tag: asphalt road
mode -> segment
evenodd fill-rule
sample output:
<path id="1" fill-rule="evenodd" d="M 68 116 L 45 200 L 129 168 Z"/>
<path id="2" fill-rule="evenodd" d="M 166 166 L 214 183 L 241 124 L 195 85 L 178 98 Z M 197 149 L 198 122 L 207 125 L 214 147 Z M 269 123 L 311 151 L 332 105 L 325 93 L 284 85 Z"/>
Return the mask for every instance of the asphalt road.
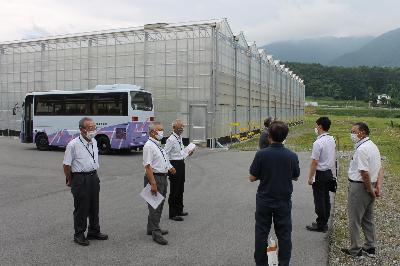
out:
<path id="1" fill-rule="evenodd" d="M 185 208 L 189 213 L 184 222 L 175 222 L 168 219 L 168 203 L 165 206 L 161 222 L 162 229 L 168 229 L 170 233 L 165 237 L 169 242 L 169 246 L 160 246 L 152 241 L 150 236 L 146 236 L 147 207 L 139 195 L 143 185 L 143 172 L 141 153 L 120 154 L 101 156 L 99 174 L 101 181 L 100 204 L 100 223 L 102 231 L 110 236 L 109 241 L 92 241 L 88 247 L 82 247 L 73 243 L 73 202 L 70 190 L 66 187 L 62 169 L 63 150 L 57 150 L 42 152 L 36 150 L 33 145 L 20 144 L 18 140 L 0 136 L 0 265 L 213 265 L 253 265 L 255 193 L 258 185 L 247 180 L 249 166 L 255 152 L 247 152 L 200 150 L 187 161 L 187 174 L 184 198 Z M 293 199 L 293 248 L 291 265 L 326 265 L 328 245 L 327 240 L 328 234 L 316 233 L 305 231 L 305 225 L 313 221 L 315 217 L 311 189 L 306 183 L 306 177 L 309 159 L 309 153 L 299 153 L 302 171 L 300 180 L 295 183 Z"/>

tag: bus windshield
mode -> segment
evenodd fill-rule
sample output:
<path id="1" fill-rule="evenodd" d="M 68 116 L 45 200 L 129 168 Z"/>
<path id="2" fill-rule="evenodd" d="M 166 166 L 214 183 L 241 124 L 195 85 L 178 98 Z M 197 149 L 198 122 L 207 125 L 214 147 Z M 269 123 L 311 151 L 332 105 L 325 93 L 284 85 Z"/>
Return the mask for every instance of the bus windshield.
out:
<path id="1" fill-rule="evenodd" d="M 132 91 L 130 92 L 131 98 L 131 105 L 133 110 L 139 110 L 150 111 L 153 109 L 152 98 L 150 93 L 139 91 Z"/>

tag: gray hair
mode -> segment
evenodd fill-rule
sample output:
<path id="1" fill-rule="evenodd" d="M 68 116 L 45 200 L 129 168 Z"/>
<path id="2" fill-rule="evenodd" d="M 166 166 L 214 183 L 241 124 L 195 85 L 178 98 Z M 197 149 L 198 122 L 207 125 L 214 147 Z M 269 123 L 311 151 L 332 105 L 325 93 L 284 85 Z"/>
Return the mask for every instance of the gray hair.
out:
<path id="1" fill-rule="evenodd" d="M 93 121 L 93 119 L 89 117 L 83 117 L 83 118 L 79 120 L 79 129 L 81 129 L 85 127 L 84 125 L 86 121 Z"/>
<path id="2" fill-rule="evenodd" d="M 183 124 L 182 120 L 178 119 L 176 119 L 172 124 L 173 128 L 175 128 L 178 124 L 182 124 L 183 126 Z"/>
<path id="3" fill-rule="evenodd" d="M 156 130 L 157 126 L 162 125 L 162 123 L 157 121 L 156 121 L 154 122 L 153 122 L 149 124 L 149 128 L 148 129 L 149 133 Z"/>

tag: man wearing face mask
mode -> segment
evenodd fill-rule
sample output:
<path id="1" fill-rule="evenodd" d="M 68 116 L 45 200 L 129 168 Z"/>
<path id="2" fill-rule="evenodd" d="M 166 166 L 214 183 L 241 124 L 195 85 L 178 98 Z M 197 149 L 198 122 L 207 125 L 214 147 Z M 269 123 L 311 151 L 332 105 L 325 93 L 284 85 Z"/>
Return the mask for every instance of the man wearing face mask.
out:
<path id="1" fill-rule="evenodd" d="M 351 138 L 355 145 L 355 151 L 350 163 L 348 174 L 349 183 L 348 192 L 348 214 L 350 243 L 350 247 L 341 249 L 342 252 L 355 258 L 361 258 L 364 254 L 370 257 L 375 257 L 376 239 L 374 219 L 373 212 L 375 199 L 381 196 L 381 189 L 384 172 L 381 163 L 381 158 L 379 150 L 369 137 L 370 131 L 368 125 L 362 122 L 359 122 L 354 124 L 351 130 Z M 365 242 L 363 246 L 360 240 L 360 228 L 362 228 L 365 238 Z"/>
<path id="2" fill-rule="evenodd" d="M 335 165 L 335 158 L 336 156 L 335 151 L 336 147 L 335 140 L 329 133 L 331 122 L 328 117 L 321 117 L 316 120 L 315 134 L 317 135 L 317 138 L 313 145 L 311 157 L 311 163 L 308 178 L 308 184 L 312 186 L 315 210 L 317 217 L 315 222 L 305 228 L 310 231 L 321 232 L 325 232 L 329 229 L 327 224 L 330 216 L 330 212 L 331 208 L 329 190 L 329 184 L 333 177 L 333 172 Z"/>
<path id="3" fill-rule="evenodd" d="M 149 127 L 149 132 L 150 136 L 143 148 L 143 164 L 145 169 L 144 186 L 145 186 L 149 183 L 151 186 L 151 192 L 156 195 L 157 191 L 165 197 L 167 192 L 167 178 L 168 172 L 172 174 L 176 174 L 175 168 L 171 165 L 167 154 L 161 145 L 161 141 L 163 138 L 163 127 L 161 123 L 157 122 L 153 122 Z M 149 216 L 148 214 L 147 234 L 152 236 L 153 240 L 160 245 L 167 245 L 168 241 L 162 236 L 168 234 L 168 231 L 162 230 L 159 225 L 162 213 L 164 201 L 155 209 L 148 203 Z"/>
<path id="4" fill-rule="evenodd" d="M 80 135 L 69 142 L 66 148 L 63 163 L 63 167 L 67 186 L 71 187 L 71 191 L 74 199 L 74 210 L 73 214 L 74 220 L 74 240 L 77 244 L 85 246 L 89 245 L 89 240 L 108 240 L 108 235 L 100 233 L 99 218 L 99 201 L 100 181 L 97 172 L 99 166 L 97 142 L 94 138 L 96 134 L 96 126 L 92 118 L 84 117 L 79 122 Z M 89 217 L 89 224 L 87 238 L 84 234 L 87 228 L 87 220 Z"/>
<path id="5" fill-rule="evenodd" d="M 176 174 L 169 177 L 170 181 L 170 192 L 168 200 L 169 206 L 169 219 L 176 221 L 181 221 L 185 220 L 180 216 L 187 216 L 189 212 L 184 212 L 183 198 L 185 178 L 185 170 L 184 151 L 184 147 L 182 139 L 182 134 L 184 130 L 184 126 L 181 120 L 177 119 L 173 124 L 173 131 L 170 137 L 167 139 L 165 147 L 166 153 L 167 153 L 171 163 L 176 170 Z M 191 155 L 192 153 L 188 154 Z"/>

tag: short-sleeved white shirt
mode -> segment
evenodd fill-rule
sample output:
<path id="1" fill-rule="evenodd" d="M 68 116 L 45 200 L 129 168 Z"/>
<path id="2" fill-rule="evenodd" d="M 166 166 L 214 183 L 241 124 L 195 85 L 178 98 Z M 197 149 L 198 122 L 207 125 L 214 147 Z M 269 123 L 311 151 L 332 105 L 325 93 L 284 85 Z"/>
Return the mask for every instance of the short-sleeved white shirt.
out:
<path id="1" fill-rule="evenodd" d="M 80 172 L 90 172 L 99 169 L 98 150 L 97 143 L 94 138 L 89 144 L 82 135 L 80 135 L 69 142 L 66 148 L 64 156 L 63 164 L 71 166 L 71 170 L 73 173 Z"/>
<path id="2" fill-rule="evenodd" d="M 182 139 L 182 137 L 173 132 L 166 142 L 165 149 L 166 153 L 167 153 L 170 160 L 183 160 L 184 158 L 183 153 L 184 147 Z"/>
<path id="3" fill-rule="evenodd" d="M 169 159 L 167 154 L 161 145 L 161 143 L 155 139 L 150 137 L 143 147 L 143 165 L 145 166 L 150 165 L 155 173 L 167 173 L 170 168 L 171 170 L 172 166 L 171 163 L 170 165 Z"/>
<path id="4" fill-rule="evenodd" d="M 335 166 L 336 150 L 336 145 L 335 140 L 333 136 L 329 135 L 329 133 L 323 133 L 317 137 L 317 139 L 313 144 L 311 159 L 316 160 L 318 161 L 317 170 L 321 171 L 332 170 L 333 170 Z"/>
<path id="5" fill-rule="evenodd" d="M 372 182 L 376 182 L 378 177 L 379 172 L 381 167 L 381 158 L 379 150 L 375 144 L 367 137 L 359 141 L 355 146 L 355 151 L 349 166 L 348 175 L 349 179 L 355 181 L 363 181 L 360 171 L 368 171 L 371 181 Z"/>

